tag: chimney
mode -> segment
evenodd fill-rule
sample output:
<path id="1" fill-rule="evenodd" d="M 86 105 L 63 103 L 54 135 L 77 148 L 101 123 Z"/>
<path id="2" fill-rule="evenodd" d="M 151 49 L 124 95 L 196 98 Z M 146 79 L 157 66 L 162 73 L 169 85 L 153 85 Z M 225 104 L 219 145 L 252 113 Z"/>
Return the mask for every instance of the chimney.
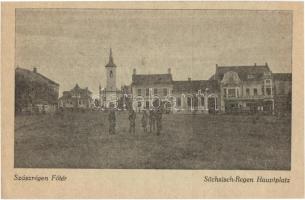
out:
<path id="1" fill-rule="evenodd" d="M 188 77 L 188 81 L 191 81 L 191 79 L 192 78 Z"/>
<path id="2" fill-rule="evenodd" d="M 168 68 L 168 74 L 171 74 L 171 68 Z"/>
<path id="3" fill-rule="evenodd" d="M 33 72 L 36 73 L 37 73 L 37 68 L 35 67 L 33 67 Z"/>
<path id="4" fill-rule="evenodd" d="M 136 69 L 134 67 L 133 71 L 133 75 L 136 75 Z"/>

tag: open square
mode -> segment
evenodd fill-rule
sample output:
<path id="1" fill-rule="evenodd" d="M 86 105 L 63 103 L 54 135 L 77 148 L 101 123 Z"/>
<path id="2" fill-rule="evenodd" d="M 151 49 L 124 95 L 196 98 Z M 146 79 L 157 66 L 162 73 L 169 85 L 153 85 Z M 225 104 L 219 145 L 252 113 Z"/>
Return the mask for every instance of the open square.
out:
<path id="1" fill-rule="evenodd" d="M 108 135 L 108 113 L 98 112 L 88 112 L 84 113 L 66 112 L 63 116 L 51 115 L 16 116 L 15 123 L 15 167 L 26 168 L 90 168 L 113 169 L 230 169 L 256 169 L 289 170 L 291 157 L 290 146 L 290 117 L 278 118 L 274 116 L 236 115 L 173 114 L 163 115 L 162 125 L 163 129 L 159 137 L 154 133 L 144 133 L 140 121 L 142 114 L 137 113 L 136 126 L 136 135 L 128 132 L 129 127 L 128 114 L 124 112 L 116 112 L 116 135 Z"/>

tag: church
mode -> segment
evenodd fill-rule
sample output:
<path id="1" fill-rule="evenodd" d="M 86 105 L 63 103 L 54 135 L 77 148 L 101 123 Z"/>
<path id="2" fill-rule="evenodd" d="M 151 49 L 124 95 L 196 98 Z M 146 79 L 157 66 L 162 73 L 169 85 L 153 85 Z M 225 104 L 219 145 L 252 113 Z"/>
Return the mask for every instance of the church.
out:
<path id="1" fill-rule="evenodd" d="M 116 70 L 117 66 L 114 63 L 113 57 L 112 54 L 112 49 L 110 49 L 109 60 L 105 67 L 106 81 L 106 86 L 105 88 L 101 88 L 101 84 L 99 87 L 99 93 L 100 103 L 101 107 L 106 108 L 111 108 L 116 107 L 118 96 L 120 92 L 117 88 L 116 83 Z"/>

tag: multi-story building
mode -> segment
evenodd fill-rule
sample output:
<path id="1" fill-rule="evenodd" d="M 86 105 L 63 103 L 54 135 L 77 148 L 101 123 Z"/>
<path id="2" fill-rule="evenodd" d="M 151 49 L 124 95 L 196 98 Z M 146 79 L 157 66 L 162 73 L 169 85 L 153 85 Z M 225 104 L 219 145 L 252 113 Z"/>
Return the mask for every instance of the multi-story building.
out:
<path id="1" fill-rule="evenodd" d="M 291 74 L 273 74 L 266 62 L 265 65 L 239 66 L 220 66 L 216 65 L 216 73 L 208 80 L 193 80 L 189 79 L 185 81 L 174 81 L 170 69 L 167 74 L 137 74 L 135 68 L 133 73 L 131 86 L 133 98 L 133 107 L 137 110 L 148 109 L 152 107 L 156 98 L 161 100 L 161 102 L 169 102 L 169 108 L 173 113 L 186 112 L 210 113 L 219 112 L 247 112 L 254 113 L 258 112 L 269 113 L 274 113 L 277 111 L 289 111 L 291 108 Z"/>
<path id="2" fill-rule="evenodd" d="M 74 88 L 69 91 L 65 91 L 63 92 L 63 96 L 59 98 L 58 105 L 59 107 L 64 109 L 79 110 L 85 110 L 91 108 L 93 104 L 93 101 L 91 97 L 92 93 L 87 87 L 83 89 L 78 86 L 80 85 L 76 84 Z"/>
<path id="3" fill-rule="evenodd" d="M 274 112 L 275 107 L 274 96 L 273 75 L 267 63 L 265 65 L 241 66 L 220 66 L 216 65 L 216 70 L 215 75 L 212 76 L 211 79 L 216 80 L 220 83 L 220 110 L 224 112 L 243 112 L 241 111 L 250 112 Z"/>
<path id="4" fill-rule="evenodd" d="M 275 106 L 275 111 L 280 114 L 283 113 L 287 113 L 291 112 L 292 91 L 292 74 L 290 73 L 273 73 L 274 96 Z"/>
<path id="5" fill-rule="evenodd" d="M 33 71 L 17 67 L 15 70 L 15 109 L 17 113 L 23 112 L 36 113 L 41 113 L 41 112 L 45 113 L 52 112 L 56 111 L 57 107 L 57 102 L 59 94 L 59 84 L 41 74 L 37 72 L 37 68 L 34 66 Z"/>
<path id="6" fill-rule="evenodd" d="M 133 101 L 133 107 L 138 111 L 145 109 L 149 109 L 153 106 L 157 106 L 164 102 L 169 98 L 172 93 L 173 87 L 173 83 L 171 71 L 169 68 L 167 74 L 137 74 L 135 68 L 133 71 L 131 89 Z"/>
<path id="7" fill-rule="evenodd" d="M 175 100 L 175 103 L 173 111 L 176 112 L 188 112 L 192 111 L 208 113 L 211 112 L 217 112 L 219 108 L 219 86 L 218 81 L 214 80 L 193 80 L 192 81 L 190 77 L 187 81 L 173 81 L 173 96 Z"/>
<path id="8" fill-rule="evenodd" d="M 191 80 L 190 78 L 186 81 L 173 81 L 170 67 L 167 74 L 137 74 L 135 68 L 132 77 L 132 91 L 134 107 L 137 111 L 154 107 L 161 105 L 167 110 L 176 113 L 183 112 L 181 113 L 188 112 L 198 111 L 201 112 L 214 112 L 218 110 L 219 92 L 218 82 L 215 80 Z"/>

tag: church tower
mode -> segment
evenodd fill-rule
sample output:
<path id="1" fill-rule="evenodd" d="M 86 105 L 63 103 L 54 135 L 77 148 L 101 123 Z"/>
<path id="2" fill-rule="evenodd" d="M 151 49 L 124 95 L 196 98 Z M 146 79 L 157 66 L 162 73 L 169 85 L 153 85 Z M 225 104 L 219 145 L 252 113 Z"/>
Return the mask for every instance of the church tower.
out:
<path id="1" fill-rule="evenodd" d="M 109 62 L 108 63 L 105 67 L 106 69 L 106 91 L 111 92 L 115 92 L 116 90 L 116 65 L 114 63 L 112 53 L 112 49 L 110 48 Z"/>
<path id="2" fill-rule="evenodd" d="M 102 91 L 101 89 L 101 98 L 100 98 L 102 106 L 108 108 L 113 107 L 117 102 L 116 103 L 117 96 L 116 77 L 116 66 L 114 63 L 112 53 L 112 49 L 110 49 L 109 59 L 108 63 L 105 67 L 106 75 L 106 89 L 105 87 Z"/>

